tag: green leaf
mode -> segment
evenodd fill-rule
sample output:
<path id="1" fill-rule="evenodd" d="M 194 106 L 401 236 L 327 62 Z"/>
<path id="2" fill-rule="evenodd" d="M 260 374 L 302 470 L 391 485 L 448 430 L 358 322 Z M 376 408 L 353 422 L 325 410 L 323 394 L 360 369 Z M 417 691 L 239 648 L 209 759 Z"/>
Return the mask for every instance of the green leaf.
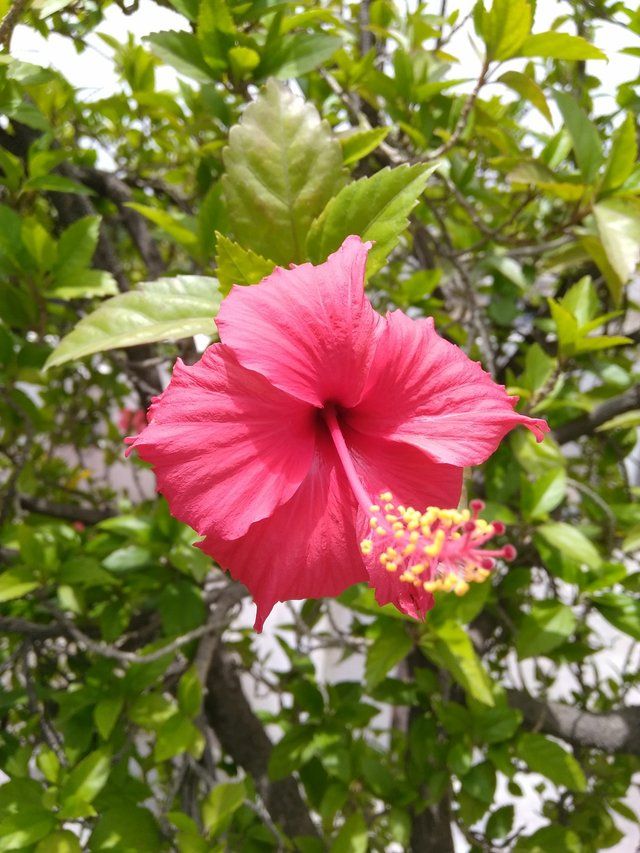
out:
<path id="1" fill-rule="evenodd" d="M 552 601 L 543 601 L 532 604 L 531 612 L 522 619 L 516 639 L 516 650 L 520 659 L 546 654 L 565 642 L 575 631 L 577 621 L 573 610 L 560 602 Z"/>
<path id="2" fill-rule="evenodd" d="M 41 808 L 36 808 L 29 806 L 22 806 L 15 814 L 1 814 L 0 819 L 0 853 L 28 848 L 50 833 L 55 825 L 54 815 Z"/>
<path id="3" fill-rule="evenodd" d="M 106 301 L 95 311 L 83 318 L 55 349 L 46 362 L 45 369 L 94 353 L 112 349 L 165 340 L 175 340 L 201 333 L 213 335 L 215 331 L 214 319 L 221 301 L 217 279 L 200 276 L 178 276 L 145 283 L 136 290 L 118 295 Z"/>
<path id="4" fill-rule="evenodd" d="M 530 484 L 526 480 L 527 489 L 523 493 L 523 510 L 528 520 L 543 518 L 563 501 L 566 495 L 567 487 L 567 479 L 564 467 L 545 472 Z"/>
<path id="5" fill-rule="evenodd" d="M 316 263 L 321 262 L 339 247 L 349 234 L 358 234 L 365 240 L 375 241 L 366 267 L 370 276 L 383 266 L 389 253 L 396 245 L 402 232 L 406 229 L 409 215 L 425 188 L 428 178 L 438 165 L 418 165 L 411 166 L 403 165 L 393 169 L 386 168 L 369 177 L 362 178 L 346 186 L 329 203 L 323 212 L 313 224 L 309 233 L 308 248 L 311 260 Z"/>
<path id="6" fill-rule="evenodd" d="M 520 72 L 510 70 L 501 75 L 497 80 L 510 88 L 530 103 L 543 115 L 550 125 L 553 125 L 552 116 L 543 91 L 538 85 L 533 78 Z"/>
<path id="7" fill-rule="evenodd" d="M 196 37 L 192 33 L 177 31 L 166 31 L 151 34 L 147 38 L 153 52 L 161 59 L 173 67 L 179 72 L 201 83 L 209 83 L 217 76 L 205 60 Z"/>
<path id="8" fill-rule="evenodd" d="M 358 161 L 377 148 L 386 138 L 390 130 L 387 126 L 368 129 L 352 131 L 347 135 L 340 137 L 340 143 L 342 147 L 343 159 L 343 164 L 348 165 Z"/>
<path id="9" fill-rule="evenodd" d="M 368 689 L 375 687 L 390 671 L 396 665 L 408 655 L 413 646 L 413 641 L 407 632 L 403 623 L 389 620 L 385 621 L 381 632 L 368 650 L 365 673 Z"/>
<path id="10" fill-rule="evenodd" d="M 190 667 L 182 676 L 178 684 L 178 691 L 177 695 L 179 707 L 183 714 L 191 718 L 195 717 L 199 714 L 202 702 L 202 687 L 195 667 Z"/>
<path id="11" fill-rule="evenodd" d="M 0 603 L 20 598 L 24 596 L 39 586 L 39 582 L 34 579 L 34 574 L 32 568 L 16 568 L 7 570 L 0 574 Z"/>
<path id="12" fill-rule="evenodd" d="M 223 178 L 223 187 L 230 223 L 235 237 L 242 245 L 282 265 L 306 260 L 305 243 L 311 222 L 323 209 L 329 199 L 343 182 L 341 150 L 327 123 L 322 121 L 315 107 L 303 101 L 276 80 L 270 80 L 257 99 L 246 108 L 240 123 L 231 129 L 228 146 L 223 153 L 226 172 Z"/>
<path id="13" fill-rule="evenodd" d="M 587 786 L 585 775 L 575 758 L 558 744 L 543 735 L 535 733 L 523 733 L 519 739 L 517 747 L 517 754 L 528 766 L 530 771 L 541 774 L 558 786 L 567 788 L 572 791 L 579 792 L 585 791 Z"/>
<path id="14" fill-rule="evenodd" d="M 574 354 L 579 336 L 579 327 L 577 321 L 569 311 L 558 303 L 553 299 L 549 299 L 549 304 L 552 318 L 555 324 L 559 351 L 562 356 L 569 356 Z"/>
<path id="15" fill-rule="evenodd" d="M 198 759 L 201 755 L 204 744 L 203 736 L 193 722 L 185 716 L 178 713 L 169 718 L 159 729 L 154 750 L 154 761 L 159 762 L 167 760 L 187 751 Z"/>
<path id="16" fill-rule="evenodd" d="M 596 127 L 576 101 L 575 97 L 563 92 L 557 91 L 553 94 L 573 143 L 573 148 L 577 163 L 584 180 L 588 183 L 594 182 L 603 159 L 602 144 Z"/>
<path id="17" fill-rule="evenodd" d="M 80 269 L 74 270 L 73 268 L 68 272 L 62 270 L 46 293 L 47 297 L 67 300 L 100 296 L 115 296 L 118 292 L 117 283 L 113 275 L 105 271 L 96 269 Z"/>
<path id="18" fill-rule="evenodd" d="M 80 183 L 60 175 L 52 174 L 47 174 L 35 178 L 31 178 L 24 183 L 22 189 L 25 191 L 29 190 L 36 191 L 57 192 L 84 195 L 93 195 L 93 191 Z"/>
<path id="19" fill-rule="evenodd" d="M 250 250 L 242 247 L 222 234 L 216 232 L 216 256 L 217 274 L 223 293 L 227 293 L 234 284 L 250 285 L 258 282 L 274 271 L 275 263 Z"/>
<path id="20" fill-rule="evenodd" d="M 99 851 L 117 851 L 117 853 L 156 853 L 164 847 L 157 824 L 150 812 L 146 809 L 127 803 L 110 807 L 100 816 L 91 836 L 88 847 L 90 853 L 99 853 Z"/>
<path id="21" fill-rule="evenodd" d="M 550 522 L 539 527 L 537 532 L 551 545 L 558 549 L 563 555 L 574 561 L 585 565 L 592 569 L 597 570 L 602 563 L 602 559 L 593 543 L 576 527 L 563 522 Z"/>
<path id="22" fill-rule="evenodd" d="M 75 271 L 89 267 L 98 242 L 101 218 L 97 216 L 87 216 L 73 222 L 61 235 L 58 243 L 56 260 L 53 270 L 54 276 L 68 275 L 71 271 Z"/>
<path id="23" fill-rule="evenodd" d="M 108 571 L 116 573 L 134 571 L 141 569 L 149 565 L 152 559 L 152 555 L 149 549 L 138 545 L 128 545 L 114 550 L 103 560 L 102 564 Z"/>
<path id="24" fill-rule="evenodd" d="M 621 593 L 604 593 L 592 599 L 594 605 L 608 622 L 619 630 L 640 641 L 640 600 Z"/>
<path id="25" fill-rule="evenodd" d="M 524 57 L 534 57 L 569 60 L 607 59 L 606 54 L 582 37 L 559 32 L 549 31 L 529 36 L 521 45 L 518 51 L 518 55 Z"/>
<path id="26" fill-rule="evenodd" d="M 35 853 L 83 853 L 77 836 L 69 830 L 61 830 L 50 835 L 40 841 L 35 849 Z"/>
<path id="27" fill-rule="evenodd" d="M 219 784 L 211 790 L 203 802 L 202 807 L 202 821 L 205 829 L 210 837 L 214 837 L 228 826 L 234 813 L 241 807 L 247 797 L 246 783 L 244 781 Z"/>
<path id="28" fill-rule="evenodd" d="M 63 804 L 66 800 L 77 799 L 90 804 L 107 782 L 111 769 L 111 753 L 106 749 L 100 749 L 91 753 L 82 760 L 71 772 L 61 788 L 60 797 Z"/>
<path id="29" fill-rule="evenodd" d="M 520 836 L 514 848 L 515 853 L 563 853 L 584 853 L 584 845 L 581 839 L 574 831 L 558 825 L 542 827 L 529 837 Z"/>
<path id="30" fill-rule="evenodd" d="M 613 135 L 612 144 L 602 181 L 601 188 L 603 192 L 620 187 L 632 173 L 636 165 L 638 154 L 636 122 L 633 113 L 628 113 L 625 119 Z"/>
<path id="31" fill-rule="evenodd" d="M 488 58 L 498 60 L 505 60 L 517 54 L 520 47 L 530 33 L 532 21 L 532 10 L 528 0 L 494 0 L 491 8 L 488 12 L 484 12 L 482 24 L 482 36 L 486 44 Z"/>
<path id="32" fill-rule="evenodd" d="M 421 647 L 426 655 L 438 665 L 448 670 L 456 681 L 475 699 L 483 704 L 491 706 L 495 704 L 491 688 L 491 681 L 475 651 L 469 636 L 461 626 L 453 622 L 448 622 L 437 627 L 432 634 L 425 635 L 420 642 Z"/>
<path id="33" fill-rule="evenodd" d="M 640 204 L 636 200 L 611 198 L 600 201 L 594 205 L 593 210 L 596 223 L 601 240 L 609 262 L 623 284 L 627 283 L 635 271 L 640 259 Z"/>
<path id="34" fill-rule="evenodd" d="M 299 32 L 291 35 L 286 35 L 271 43 L 264 59 L 258 71 L 262 77 L 273 76 L 282 79 L 299 77 L 317 68 L 328 60 L 342 45 L 342 38 L 323 33 L 311 33 Z"/>
<path id="35" fill-rule="evenodd" d="M 601 432 L 616 429 L 631 429 L 640 426 L 640 409 L 634 409 L 613 417 L 600 425 L 596 429 L 597 432 Z"/>
<path id="36" fill-rule="evenodd" d="M 368 833 L 366 824 L 363 816 L 358 811 L 348 817 L 344 823 L 330 848 L 330 853 L 366 853 L 368 846 Z"/>
<path id="37" fill-rule="evenodd" d="M 490 840 L 501 839 L 507 836 L 511 831 L 513 824 L 515 814 L 513 805 L 508 805 L 500 808 L 491 814 L 487 822 L 485 834 Z"/>
<path id="38" fill-rule="evenodd" d="M 496 785 L 496 773 L 494 768 L 489 762 L 485 761 L 472 767 L 464 776 L 462 780 L 462 786 L 464 791 L 477 800 L 488 806 L 493 801 Z"/>
<path id="39" fill-rule="evenodd" d="M 122 710 L 124 703 L 124 697 L 115 693 L 114 695 L 105 697 L 98 702 L 94 708 L 93 717 L 97 730 L 104 741 L 108 740 L 114 728 Z"/>
<path id="40" fill-rule="evenodd" d="M 133 209 L 155 224 L 171 237 L 176 243 L 190 249 L 196 246 L 199 242 L 199 237 L 197 233 L 195 220 L 183 214 L 170 213 L 161 209 L 129 201 L 125 206 Z"/>

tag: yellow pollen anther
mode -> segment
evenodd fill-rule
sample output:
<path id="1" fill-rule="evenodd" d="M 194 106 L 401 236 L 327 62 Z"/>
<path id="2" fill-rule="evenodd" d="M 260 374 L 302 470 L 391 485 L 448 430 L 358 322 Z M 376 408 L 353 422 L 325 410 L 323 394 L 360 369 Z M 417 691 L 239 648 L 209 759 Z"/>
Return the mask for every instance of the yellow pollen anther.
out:
<path id="1" fill-rule="evenodd" d="M 364 539 L 360 544 L 360 548 L 363 555 L 368 555 L 372 552 L 373 544 L 372 540 L 368 539 Z"/>
<path id="2" fill-rule="evenodd" d="M 395 572 L 397 569 L 397 564 L 393 562 L 388 562 L 385 567 L 387 571 L 391 572 Z"/>
<path id="3" fill-rule="evenodd" d="M 453 591 L 459 597 L 464 595 L 468 592 L 469 588 L 469 584 L 463 580 L 459 579 L 456 584 Z"/>
<path id="4" fill-rule="evenodd" d="M 387 491 L 380 494 L 380 499 L 383 501 L 391 501 L 393 497 L 391 492 Z"/>
<path id="5" fill-rule="evenodd" d="M 386 530 L 381 526 L 378 526 L 375 530 L 375 531 L 378 535 L 382 536 L 386 534 Z"/>
<path id="6" fill-rule="evenodd" d="M 369 523 L 371 528 L 375 529 L 378 525 L 378 519 L 375 517 L 371 517 Z"/>
<path id="7" fill-rule="evenodd" d="M 374 504 L 369 507 L 369 511 L 373 513 L 376 513 L 380 511 L 380 506 L 376 504 Z"/>
<path id="8" fill-rule="evenodd" d="M 390 523 L 398 521 L 398 517 L 395 515 L 391 513 L 387 513 L 385 516 L 386 521 Z"/>
<path id="9" fill-rule="evenodd" d="M 411 543 L 407 545 L 406 545 L 402 552 L 403 556 L 408 556 L 412 554 L 416 549 L 416 545 Z"/>
<path id="10" fill-rule="evenodd" d="M 412 566 L 411 570 L 414 575 L 418 575 L 422 574 L 425 570 L 426 569 L 425 565 L 421 563 L 418 563 L 413 566 Z"/>
<path id="11" fill-rule="evenodd" d="M 403 539 L 406 533 L 402 530 L 397 530 L 394 534 L 394 538 L 399 539 Z"/>

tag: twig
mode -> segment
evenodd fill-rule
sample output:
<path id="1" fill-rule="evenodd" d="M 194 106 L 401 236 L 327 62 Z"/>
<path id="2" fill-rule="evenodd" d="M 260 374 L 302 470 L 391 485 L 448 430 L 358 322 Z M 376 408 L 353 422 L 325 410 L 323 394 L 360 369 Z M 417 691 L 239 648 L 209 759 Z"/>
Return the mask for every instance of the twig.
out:
<path id="1" fill-rule="evenodd" d="M 30 0 L 15 0 L 0 23 L 0 49 L 9 53 L 13 32 L 20 19 L 21 15 L 28 7 Z"/>

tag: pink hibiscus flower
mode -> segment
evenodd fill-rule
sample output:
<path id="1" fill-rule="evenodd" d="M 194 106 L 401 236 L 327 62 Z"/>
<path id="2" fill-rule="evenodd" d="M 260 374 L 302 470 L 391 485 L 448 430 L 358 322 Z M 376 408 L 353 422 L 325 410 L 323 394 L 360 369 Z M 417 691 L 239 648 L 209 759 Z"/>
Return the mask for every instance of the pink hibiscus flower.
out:
<path id="1" fill-rule="evenodd" d="M 277 601 L 337 595 L 356 582 L 370 581 L 380 604 L 391 602 L 404 612 L 421 619 L 433 603 L 433 591 L 442 588 L 464 593 L 468 581 L 484 579 L 498 557 L 513 557 L 511 545 L 491 552 L 481 547 L 505 527 L 478 519 L 478 507 L 458 513 L 463 467 L 487 460 L 507 431 L 521 423 L 542 439 L 548 424 L 514 412 L 514 399 L 460 349 L 437 335 L 432 319 L 413 320 L 398 310 L 383 317 L 376 313 L 364 293 L 365 262 L 370 245 L 352 235 L 324 264 L 277 269 L 255 287 L 233 287 L 216 318 L 221 342 L 210 346 L 198 363 L 187 367 L 178 359 L 169 385 L 149 409 L 149 425 L 129 444 L 154 467 L 159 491 L 165 496 L 174 515 L 205 537 L 198 546 L 249 588 L 257 605 L 257 631 Z"/>

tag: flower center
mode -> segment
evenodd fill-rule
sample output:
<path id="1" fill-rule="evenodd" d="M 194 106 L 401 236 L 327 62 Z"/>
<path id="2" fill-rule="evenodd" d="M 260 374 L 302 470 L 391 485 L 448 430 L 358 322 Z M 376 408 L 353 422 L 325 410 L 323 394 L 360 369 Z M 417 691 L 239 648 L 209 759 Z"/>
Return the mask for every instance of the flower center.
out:
<path id="1" fill-rule="evenodd" d="M 478 517 L 484 506 L 483 501 L 472 501 L 469 510 L 444 509 L 436 507 L 428 507 L 422 512 L 412 507 L 394 504 L 391 492 L 383 492 L 379 497 L 380 503 L 373 503 L 359 478 L 332 405 L 327 405 L 322 414 L 354 495 L 363 510 L 370 518 L 371 534 L 359 544 L 364 557 L 372 560 L 403 584 L 410 584 L 421 597 L 436 591 L 452 591 L 458 595 L 466 594 L 470 583 L 484 581 L 494 567 L 497 558 L 512 560 L 517 554 L 512 544 L 498 549 L 487 549 L 483 547 L 495 536 L 506 532 L 503 522 L 489 522 Z"/>
<path id="2" fill-rule="evenodd" d="M 505 526 L 500 522 L 489 522 L 478 517 L 484 506 L 483 501 L 471 501 L 470 510 L 443 509 L 429 506 L 424 512 L 393 503 L 390 491 L 380 494 L 381 505 L 376 504 L 369 506 L 371 534 L 359 545 L 364 556 L 376 554 L 380 565 L 389 573 L 398 573 L 399 581 L 421 587 L 426 592 L 451 591 L 460 596 L 468 591 L 470 582 L 480 582 L 486 579 L 495 565 L 496 558 L 513 559 L 517 553 L 512 545 L 506 545 L 499 549 L 489 550 L 482 547 L 496 535 L 504 534 Z"/>

